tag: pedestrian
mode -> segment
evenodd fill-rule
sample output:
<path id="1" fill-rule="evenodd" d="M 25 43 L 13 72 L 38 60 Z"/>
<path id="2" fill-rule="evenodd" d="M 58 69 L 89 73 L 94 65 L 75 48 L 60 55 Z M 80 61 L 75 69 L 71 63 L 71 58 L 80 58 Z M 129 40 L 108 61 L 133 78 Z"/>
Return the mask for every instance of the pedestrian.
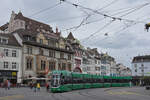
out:
<path id="1" fill-rule="evenodd" d="M 36 83 L 33 84 L 34 90 L 35 93 L 36 91 Z"/>
<path id="2" fill-rule="evenodd" d="M 33 86 L 33 83 L 31 81 L 29 85 L 31 90 L 32 90 Z"/>
<path id="3" fill-rule="evenodd" d="M 50 84 L 46 83 L 46 87 L 47 93 L 49 90 L 49 85 Z"/>
<path id="4" fill-rule="evenodd" d="M 5 80 L 4 83 L 5 90 L 9 89 L 8 88 L 8 80 Z"/>
<path id="5" fill-rule="evenodd" d="M 40 83 L 37 83 L 37 90 L 40 91 Z"/>
<path id="6" fill-rule="evenodd" d="M 11 84 L 9 80 L 8 81 L 8 91 L 10 88 Z"/>

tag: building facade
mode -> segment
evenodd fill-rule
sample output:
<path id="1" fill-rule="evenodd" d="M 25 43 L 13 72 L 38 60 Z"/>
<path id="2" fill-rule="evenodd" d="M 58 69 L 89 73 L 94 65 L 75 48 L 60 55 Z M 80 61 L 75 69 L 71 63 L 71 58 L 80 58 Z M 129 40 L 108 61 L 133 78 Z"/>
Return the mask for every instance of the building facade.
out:
<path id="1" fill-rule="evenodd" d="M 22 64 L 21 59 L 22 55 L 22 51 L 21 47 L 13 35 L 9 34 L 0 33 L 0 83 L 1 83 L 5 80 L 7 79 L 11 81 L 11 83 L 16 84 L 14 83 L 19 83 L 21 82 L 22 72 Z"/>
<path id="2" fill-rule="evenodd" d="M 81 67 L 84 73 L 94 74 L 99 75 L 101 75 L 101 60 L 100 55 L 97 50 L 97 48 L 92 48 L 94 49 L 88 48 L 84 50 L 83 54 L 83 58 L 82 67 Z"/>
<path id="3" fill-rule="evenodd" d="M 71 46 L 74 52 L 73 65 L 73 71 L 76 72 L 82 73 L 82 68 L 81 68 L 83 60 L 82 55 L 83 57 L 83 48 L 80 43 L 76 38 L 74 38 L 73 34 L 70 32 L 66 39 L 67 43 L 67 44 Z"/>
<path id="4" fill-rule="evenodd" d="M 48 25 L 34 20 L 26 17 L 20 12 L 17 14 L 13 12 L 12 11 L 11 17 L 9 23 L 6 24 L 0 27 L 1 30 L 5 32 L 7 32 L 11 34 L 15 37 L 22 48 L 22 80 L 24 80 L 29 79 L 34 77 L 39 78 L 46 78 L 48 73 L 52 71 L 53 70 L 67 70 L 72 71 L 73 61 L 73 55 L 74 53 L 70 45 L 67 44 L 65 38 L 62 37 L 60 32 L 58 32 L 58 28 L 57 27 L 55 32 L 53 31 L 51 26 Z"/>
<path id="5" fill-rule="evenodd" d="M 132 63 L 132 76 L 150 76 L 150 55 L 146 55 L 144 56 L 137 56 L 133 58 Z"/>
<path id="6" fill-rule="evenodd" d="M 101 75 L 107 75 L 107 76 L 115 74 L 115 68 L 114 70 L 115 66 L 115 59 L 107 54 L 108 53 L 102 53 L 101 56 Z"/>

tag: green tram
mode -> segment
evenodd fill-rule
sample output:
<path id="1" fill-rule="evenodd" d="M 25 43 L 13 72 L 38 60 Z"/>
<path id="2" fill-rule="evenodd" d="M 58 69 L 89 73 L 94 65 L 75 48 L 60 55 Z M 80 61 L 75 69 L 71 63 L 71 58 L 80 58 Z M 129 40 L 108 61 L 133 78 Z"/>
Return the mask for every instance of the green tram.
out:
<path id="1" fill-rule="evenodd" d="M 133 78 L 129 76 L 127 77 L 111 76 L 104 76 L 96 75 L 86 74 L 71 72 L 63 70 L 65 71 L 60 71 L 54 70 L 56 71 L 52 71 L 50 75 L 51 75 L 51 89 L 50 87 L 51 92 L 55 93 L 58 92 L 65 92 L 73 90 L 84 89 L 94 88 L 111 87 L 126 87 L 130 86 L 130 83 L 132 79 Z"/>

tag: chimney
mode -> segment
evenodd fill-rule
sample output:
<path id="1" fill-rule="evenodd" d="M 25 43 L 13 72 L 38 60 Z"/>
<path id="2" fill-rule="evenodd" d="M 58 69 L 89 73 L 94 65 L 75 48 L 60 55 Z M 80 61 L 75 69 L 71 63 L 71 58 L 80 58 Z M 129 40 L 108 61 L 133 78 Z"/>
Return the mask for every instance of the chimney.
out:
<path id="1" fill-rule="evenodd" d="M 58 32 L 58 28 L 56 26 L 56 35 Z"/>

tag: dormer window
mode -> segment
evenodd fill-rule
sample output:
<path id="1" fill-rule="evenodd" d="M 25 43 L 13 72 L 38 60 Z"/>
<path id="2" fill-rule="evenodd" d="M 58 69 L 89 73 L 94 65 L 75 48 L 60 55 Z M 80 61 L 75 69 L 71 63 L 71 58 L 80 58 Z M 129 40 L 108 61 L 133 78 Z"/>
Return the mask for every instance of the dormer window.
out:
<path id="1" fill-rule="evenodd" d="M 29 35 L 25 35 L 24 38 L 26 41 L 31 41 L 31 36 Z"/>
<path id="2" fill-rule="evenodd" d="M 66 50 L 69 50 L 69 48 L 70 47 L 66 46 Z"/>
<path id="3" fill-rule="evenodd" d="M 6 38 L 0 37 L 0 44 L 8 44 L 8 39 Z"/>

